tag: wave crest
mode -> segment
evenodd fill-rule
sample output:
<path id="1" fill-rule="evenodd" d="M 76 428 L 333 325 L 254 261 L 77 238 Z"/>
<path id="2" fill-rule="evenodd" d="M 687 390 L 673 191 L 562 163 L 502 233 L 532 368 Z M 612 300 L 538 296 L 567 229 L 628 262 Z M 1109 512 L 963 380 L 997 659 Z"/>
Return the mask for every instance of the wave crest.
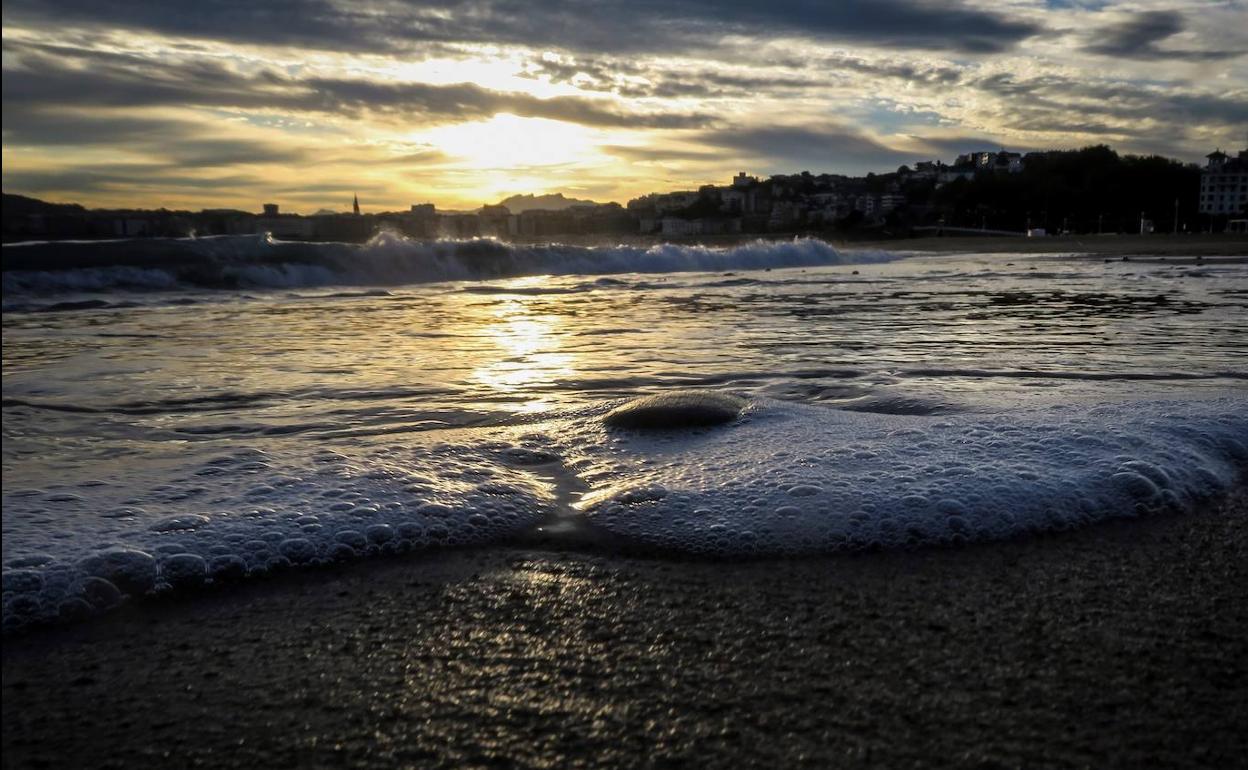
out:
<path id="1" fill-rule="evenodd" d="M 264 289 L 346 285 L 389 286 L 446 281 L 494 279 L 536 275 L 591 275 L 809 267 L 888 261 L 901 256 L 888 252 L 841 253 L 823 240 L 803 238 L 786 241 L 754 241 L 722 248 L 693 245 L 661 244 L 648 247 L 632 246 L 515 245 L 488 239 L 420 241 L 385 231 L 364 244 L 289 242 L 265 236 L 219 236 L 202 238 L 20 243 L 3 246 L 3 289 L 6 296 L 70 292 L 137 291 L 203 289 Z"/>

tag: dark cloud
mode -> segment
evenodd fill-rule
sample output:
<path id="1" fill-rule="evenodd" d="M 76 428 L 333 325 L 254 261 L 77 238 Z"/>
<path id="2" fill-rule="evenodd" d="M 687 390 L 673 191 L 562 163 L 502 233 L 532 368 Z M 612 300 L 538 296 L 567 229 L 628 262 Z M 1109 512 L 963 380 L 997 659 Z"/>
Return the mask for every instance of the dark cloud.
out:
<path id="1" fill-rule="evenodd" d="M 978 53 L 1000 52 L 1041 31 L 1034 23 L 953 3 L 936 4 L 925 0 L 840 0 L 834 4 L 804 0 L 690 0 L 678 3 L 659 0 L 427 0 L 406 2 L 310 0 L 8 0 L 4 6 L 5 23 L 145 29 L 173 36 L 359 52 L 410 50 L 414 46 L 444 43 L 493 43 L 600 52 L 677 51 L 714 44 L 726 36 L 774 37 L 779 35 Z"/>
<path id="2" fill-rule="evenodd" d="M 1244 55 L 1247 51 L 1189 50 L 1160 48 L 1159 44 L 1186 29 L 1186 19 L 1179 11 L 1162 11 L 1136 12 L 1129 18 L 1096 30 L 1093 35 L 1093 40 L 1084 49 L 1090 52 L 1111 57 L 1145 60 L 1179 59 L 1192 61 L 1224 59 Z"/>
<path id="3" fill-rule="evenodd" d="M 765 172 L 786 171 L 806 169 L 818 171 L 834 170 L 857 173 L 885 168 L 894 168 L 919 158 L 915 154 L 893 149 L 848 128 L 832 125 L 822 126 L 761 126 L 701 132 L 696 137 L 697 144 L 719 148 L 734 160 L 761 164 Z"/>
<path id="4" fill-rule="evenodd" d="M 1248 122 L 1248 91 L 1230 92 L 1220 95 L 1193 93 L 1188 90 L 1110 81 L 1082 79 L 1053 75 L 1019 78 L 1009 74 L 999 73 L 966 80 L 964 85 L 1001 98 L 1010 105 L 1006 125 L 1046 131 L 1073 132 L 1073 126 L 1095 116 L 1125 123 L 1147 119 L 1168 121 L 1173 125 L 1236 126 Z M 1130 133 L 1130 126 L 1124 126 L 1123 133 Z"/>
<path id="5" fill-rule="evenodd" d="M 709 115 L 671 112 L 636 112 L 623 110 L 609 101 L 567 96 L 542 99 L 524 93 L 495 91 L 471 83 L 436 84 L 325 78 L 300 79 L 270 70 L 242 74 L 217 61 L 197 59 L 160 63 L 133 56 L 100 51 L 42 46 L 5 41 L 5 53 L 13 62 L 1 84 L 6 111 L 45 107 L 94 107 L 121 108 L 179 106 L 317 113 L 353 116 L 367 113 L 420 123 L 458 121 L 488 117 L 502 112 L 597 126 L 641 128 L 686 128 L 710 125 Z"/>
<path id="6" fill-rule="evenodd" d="M 214 136 L 202 122 L 186 121 L 111 113 L 66 112 L 53 109 L 5 109 L 2 117 L 5 145 L 53 148 L 64 146 L 105 147 L 118 151 L 142 154 L 153 162 L 178 168 L 222 168 L 269 163 L 294 164 L 310 160 L 307 151 L 284 144 L 239 138 Z"/>
<path id="7" fill-rule="evenodd" d="M 1028 150 L 1010 146 L 996 138 L 981 136 L 955 136 L 953 137 L 924 137 L 923 142 L 932 159 L 949 159 L 965 153 L 987 151 L 994 151 L 1004 149 L 1017 152 L 1024 152 Z"/>
<path id="8" fill-rule="evenodd" d="M 637 163 L 654 163 L 674 161 L 694 161 L 717 160 L 722 157 L 722 152 L 716 149 L 685 147 L 668 147 L 662 148 L 646 146 L 630 146 L 613 145 L 601 147 L 604 152 L 627 161 Z"/>
<path id="9" fill-rule="evenodd" d="M 108 164 L 70 169 L 34 170 L 5 168 L 4 175 L 6 188 L 35 194 L 63 192 L 75 195 L 97 193 L 122 193 L 149 192 L 163 196 L 183 192 L 221 191 L 227 192 L 265 185 L 265 180 L 259 176 L 236 174 L 226 176 L 200 177 L 180 173 L 176 170 L 143 164 Z"/>
<path id="10" fill-rule="evenodd" d="M 300 109 L 336 113 L 372 112 L 377 113 L 394 112 L 406 115 L 430 115 L 450 117 L 459 120 L 490 116 L 504 112 L 526 117 L 544 118 L 596 126 L 643 128 L 685 128 L 703 126 L 711 122 L 710 115 L 664 112 L 644 113 L 621 110 L 608 102 L 568 96 L 541 98 L 521 93 L 493 91 L 471 83 L 439 85 L 351 80 L 312 79 L 300 82 L 300 87 L 310 89 L 312 93 L 284 106 L 288 109 Z"/>

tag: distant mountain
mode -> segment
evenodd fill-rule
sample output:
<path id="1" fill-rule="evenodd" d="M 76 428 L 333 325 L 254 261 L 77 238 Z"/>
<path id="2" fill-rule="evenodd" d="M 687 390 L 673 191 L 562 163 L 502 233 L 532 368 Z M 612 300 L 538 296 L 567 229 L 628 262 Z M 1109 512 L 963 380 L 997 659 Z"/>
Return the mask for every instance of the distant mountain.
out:
<path id="1" fill-rule="evenodd" d="M 498 205 L 506 206 L 512 214 L 517 214 L 531 210 L 561 210 L 580 205 L 598 205 L 596 201 L 578 199 L 565 197 L 562 193 L 540 195 L 526 194 L 513 195 L 500 201 Z"/>

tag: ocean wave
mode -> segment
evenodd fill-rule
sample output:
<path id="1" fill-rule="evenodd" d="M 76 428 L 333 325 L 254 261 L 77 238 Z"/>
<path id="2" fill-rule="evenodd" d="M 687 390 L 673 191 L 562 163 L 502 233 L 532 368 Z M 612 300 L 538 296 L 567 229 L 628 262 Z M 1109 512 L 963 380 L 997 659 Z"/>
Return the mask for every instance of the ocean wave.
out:
<path id="1" fill-rule="evenodd" d="M 265 236 L 222 236 L 201 238 L 19 243 L 3 246 L 3 289 L 6 299 L 16 295 L 40 294 L 213 289 L 293 289 L 324 286 L 389 286 L 459 280 L 483 280 L 540 275 L 592 275 L 810 267 L 891 261 L 904 255 L 882 251 L 840 252 L 822 240 L 801 238 L 787 241 L 756 241 L 720 248 L 691 245 L 663 244 L 648 247 L 628 246 L 516 245 L 488 239 L 421 241 L 383 232 L 365 244 L 288 242 Z"/>
<path id="2" fill-rule="evenodd" d="M 881 414 L 754 399 L 732 423 L 709 429 L 642 431 L 608 427 L 601 417 L 619 402 L 604 402 L 547 422 L 389 436 L 385 441 L 271 444 L 269 451 L 240 442 L 188 451 L 183 465 L 136 464 L 123 479 L 5 490 L 4 630 L 87 616 L 117 605 L 124 595 L 172 594 L 300 566 L 327 565 L 375 555 L 521 542 L 541 529 L 568 533 L 566 542 L 714 557 L 776 557 L 990 542 L 1136 516 L 1191 511 L 1241 482 L 1248 463 L 1248 427 L 1242 396 L 1204 400 L 1146 401 L 934 416 L 904 409 Z"/>

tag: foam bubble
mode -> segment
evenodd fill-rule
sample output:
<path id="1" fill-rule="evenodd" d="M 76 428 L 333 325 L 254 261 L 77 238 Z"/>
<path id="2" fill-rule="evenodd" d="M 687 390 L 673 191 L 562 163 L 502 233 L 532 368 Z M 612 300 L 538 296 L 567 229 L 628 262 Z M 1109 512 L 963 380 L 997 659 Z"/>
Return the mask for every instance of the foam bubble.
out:
<path id="1" fill-rule="evenodd" d="M 110 548 L 81 561 L 80 566 L 84 573 L 107 580 L 128 592 L 138 594 L 146 593 L 155 587 L 158 574 L 157 562 L 150 554 L 136 549 Z"/>
<path id="2" fill-rule="evenodd" d="M 760 401 L 738 423 L 679 437 L 632 433 L 608 442 L 601 428 L 588 424 L 568 428 L 566 439 L 570 462 L 584 464 L 591 488 L 578 505 L 593 525 L 636 542 L 669 550 L 720 555 L 826 553 L 850 549 L 910 547 L 1006 538 L 1031 532 L 1064 529 L 1106 519 L 1187 508 L 1230 487 L 1244 465 L 1240 453 L 1248 436 L 1248 409 L 1240 398 L 1203 401 L 1052 407 L 997 415 L 971 414 L 941 417 L 860 413 L 803 405 Z"/>
<path id="3" fill-rule="evenodd" d="M 107 609 L 132 596 L 209 586 L 283 569 L 416 549 L 504 542 L 558 515 L 572 517 L 563 531 L 583 534 L 585 525 L 644 546 L 697 555 L 778 555 L 972 542 L 1075 527 L 1110 518 L 1186 509 L 1230 487 L 1248 460 L 1248 409 L 1243 397 L 1094 406 L 1066 405 L 1008 412 L 947 415 L 880 414 L 759 400 L 722 425 L 652 432 L 606 427 L 601 418 L 617 404 L 605 404 L 544 425 L 470 429 L 407 437 L 400 443 L 335 446 L 330 453 L 291 442 L 264 454 L 248 446 L 172 468 L 137 466 L 130 477 L 79 490 L 87 504 L 65 500 L 53 519 L 45 508 L 58 487 L 5 493 L 4 622 L 7 629 Z M 206 467 L 226 469 L 221 474 L 198 475 Z M 572 515 L 564 504 L 581 494 Z M 252 491 L 269 487 L 259 505 Z"/>
<path id="4" fill-rule="evenodd" d="M 57 523 L 71 535 L 63 538 L 42 510 L 55 490 L 5 495 L 5 628 L 65 618 L 61 606 L 79 599 L 98 611 L 114 606 L 124 598 L 222 583 L 296 566 L 318 565 L 376 553 L 392 553 L 439 544 L 469 545 L 493 542 L 521 532 L 549 515 L 552 499 L 549 483 L 506 461 L 497 443 L 475 435 L 466 442 L 358 447 L 329 455 L 319 452 L 299 454 L 297 445 L 267 455 L 247 447 L 182 468 L 133 468 L 133 477 L 90 488 L 88 506 L 66 501 L 75 508 Z M 69 570 L 67 578 L 54 585 L 47 577 L 59 568 Z M 205 467 L 225 469 L 220 474 L 199 475 Z"/>

